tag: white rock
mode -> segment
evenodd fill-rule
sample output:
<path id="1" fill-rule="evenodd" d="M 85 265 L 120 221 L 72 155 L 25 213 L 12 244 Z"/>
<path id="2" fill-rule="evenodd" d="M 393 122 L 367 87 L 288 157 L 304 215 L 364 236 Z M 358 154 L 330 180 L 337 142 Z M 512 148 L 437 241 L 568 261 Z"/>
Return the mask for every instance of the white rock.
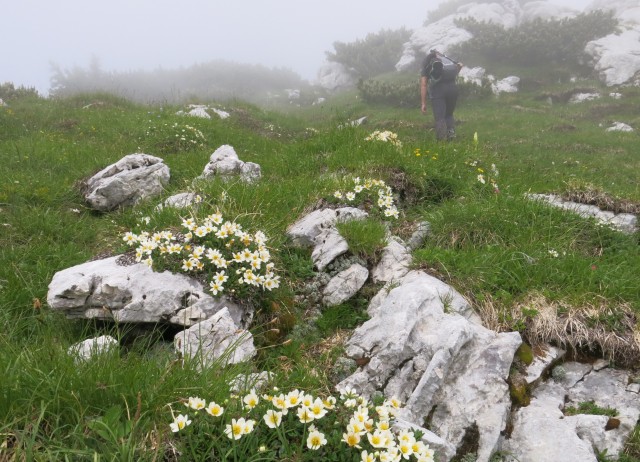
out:
<path id="1" fill-rule="evenodd" d="M 241 374 L 232 379 L 230 383 L 230 389 L 232 393 L 239 394 L 244 394 L 249 392 L 252 390 L 259 391 L 265 389 L 275 378 L 275 374 L 267 371 L 263 371 L 259 373 Z"/>
<path id="2" fill-rule="evenodd" d="M 210 119 L 211 117 L 207 111 L 207 108 L 203 106 L 199 107 L 196 107 L 190 110 L 187 114 L 188 115 L 193 117 L 197 117 L 201 118 Z"/>
<path id="3" fill-rule="evenodd" d="M 481 86 L 486 73 L 485 69 L 481 67 L 474 67 L 472 68 L 464 67 L 460 70 L 459 77 L 463 82 L 468 82 L 476 85 Z"/>
<path id="4" fill-rule="evenodd" d="M 614 122 L 612 126 L 606 129 L 605 131 L 610 132 L 616 131 L 623 132 L 633 132 L 634 130 L 632 127 L 625 123 L 621 122 Z"/>
<path id="5" fill-rule="evenodd" d="M 346 346 L 346 355 L 354 359 L 368 359 L 367 363 L 337 386 L 340 390 L 350 386 L 368 396 L 380 390 L 387 396 L 395 396 L 407 403 L 399 417 L 419 425 L 430 415 L 432 430 L 449 444 L 459 446 L 466 430 L 477 424 L 480 432 L 480 447 L 477 460 L 486 461 L 497 448 L 500 432 L 505 427 L 511 403 L 506 382 L 514 353 L 522 341 L 518 333 L 496 334 L 456 313 L 468 305 L 452 288 L 432 277 L 415 270 L 398 282 L 379 303 L 374 316 L 354 331 Z"/>
<path id="6" fill-rule="evenodd" d="M 211 108 L 211 111 L 218 115 L 220 118 L 221 119 L 226 119 L 230 117 L 230 113 L 221 109 Z"/>
<path id="7" fill-rule="evenodd" d="M 228 364 L 234 364 L 246 361 L 255 356 L 256 352 L 251 333 L 238 327 L 233 320 L 226 306 L 210 318 L 194 325 L 188 329 L 174 336 L 174 349 L 185 358 L 195 361 L 197 369 L 203 369 L 218 365 L 222 367 Z"/>
<path id="8" fill-rule="evenodd" d="M 366 281 L 369 275 L 368 269 L 358 264 L 354 264 L 345 270 L 340 272 L 332 278 L 323 290 L 323 302 L 325 306 L 332 306 L 340 304 L 348 300 L 356 294 L 362 287 Z"/>
<path id="9" fill-rule="evenodd" d="M 541 355 L 535 355 L 532 363 L 527 366 L 526 371 L 525 381 L 530 385 L 538 381 L 541 377 L 552 365 L 566 354 L 565 350 L 549 345 L 545 345 Z"/>
<path id="10" fill-rule="evenodd" d="M 513 93 L 518 91 L 518 85 L 520 81 L 520 78 L 516 76 L 509 76 L 492 84 L 492 90 L 494 94 L 498 95 L 501 93 Z"/>
<path id="11" fill-rule="evenodd" d="M 572 95 L 570 99 L 569 98 L 569 103 L 573 103 L 573 104 L 587 101 L 591 101 L 599 99 L 602 96 L 598 93 L 577 93 L 573 95 Z"/>
<path id="12" fill-rule="evenodd" d="M 94 338 L 88 339 L 73 345 L 68 349 L 68 353 L 78 361 L 86 361 L 97 355 L 107 353 L 116 349 L 119 345 L 118 341 L 114 338 L 108 335 L 105 335 Z"/>
<path id="13" fill-rule="evenodd" d="M 222 145 L 212 153 L 209 160 L 202 173 L 201 178 L 221 177 L 223 178 L 238 177 L 243 181 L 247 183 L 255 182 L 261 178 L 261 169 L 259 165 L 251 162 L 245 162 L 240 160 L 234 148 L 229 145 Z"/>
<path id="14" fill-rule="evenodd" d="M 595 62 L 594 68 L 599 74 L 601 79 L 609 86 L 618 85 L 630 82 L 638 71 L 640 71 L 640 26 L 635 26 L 634 28 L 628 29 L 618 34 L 611 34 L 588 43 L 585 48 L 585 52 L 592 57 Z"/>
<path id="15" fill-rule="evenodd" d="M 47 295 L 47 302 L 51 309 L 61 311 L 69 318 L 112 320 L 119 322 L 148 323 L 169 322 L 173 324 L 188 326 L 212 316 L 223 307 L 228 307 L 238 325 L 245 326 L 250 322 L 252 315 L 251 311 L 224 298 L 216 299 L 205 292 L 201 283 L 183 274 L 175 274 L 168 272 L 154 272 L 144 264 L 140 263 L 127 266 L 117 264 L 118 256 L 105 259 L 92 261 L 57 272 L 50 283 Z"/>
<path id="16" fill-rule="evenodd" d="M 170 177 L 169 167 L 164 164 L 161 158 L 139 153 L 128 155 L 94 175 L 87 182 L 87 191 L 85 195 L 85 199 L 93 209 L 100 211 L 109 211 L 119 207 L 134 205 L 144 199 L 156 196 L 162 193 Z"/>
<path id="17" fill-rule="evenodd" d="M 396 281 L 403 277 L 408 273 L 412 258 L 410 251 L 399 239 L 391 239 L 384 249 L 378 265 L 374 269 L 372 273 L 372 278 L 375 283 L 382 282 L 386 283 Z"/>
<path id="18" fill-rule="evenodd" d="M 348 250 L 348 243 L 340 234 L 334 226 L 321 232 L 316 238 L 314 244 L 314 248 L 312 252 L 312 259 L 317 270 L 320 271 L 324 270 L 327 266 L 339 256 L 345 254 Z"/>
<path id="19" fill-rule="evenodd" d="M 189 192 L 175 194 L 169 197 L 161 204 L 156 207 L 156 210 L 161 210 L 165 207 L 169 207 L 179 209 L 181 209 L 189 207 L 196 203 L 197 194 Z"/>
<path id="20" fill-rule="evenodd" d="M 316 84 L 327 90 L 334 91 L 341 89 L 353 87 L 356 82 L 356 80 L 346 67 L 340 63 L 332 62 L 324 63 L 318 71 Z"/>
<path id="21" fill-rule="evenodd" d="M 364 211 L 360 209 L 349 207 L 345 207 L 337 209 L 321 209 L 313 211 L 303 217 L 291 225 L 287 230 L 287 234 L 293 245 L 301 247 L 307 247 L 314 246 L 319 235 L 324 231 L 335 226 L 335 223 L 366 218 L 369 215 Z"/>

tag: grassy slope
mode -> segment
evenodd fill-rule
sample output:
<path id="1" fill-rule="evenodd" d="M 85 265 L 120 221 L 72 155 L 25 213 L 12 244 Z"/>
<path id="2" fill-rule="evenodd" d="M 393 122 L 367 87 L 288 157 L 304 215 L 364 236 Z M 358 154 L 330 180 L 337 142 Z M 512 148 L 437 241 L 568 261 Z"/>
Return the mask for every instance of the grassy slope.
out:
<path id="1" fill-rule="evenodd" d="M 636 133 L 605 133 L 603 125 L 619 120 L 638 127 L 639 92 L 627 88 L 621 101 L 607 99 L 575 105 L 548 105 L 531 94 L 506 95 L 485 101 L 461 101 L 459 109 L 459 141 L 446 145 L 435 145 L 430 119 L 413 110 L 365 106 L 348 93 L 320 106 L 271 113 L 236 101 L 224 105 L 233 114 L 229 120 L 186 120 L 173 115 L 179 108 L 141 107 L 100 94 L 60 101 L 19 100 L 0 110 L 0 313 L 2 370 L 0 385 L 0 434 L 20 457 L 48 459 L 91 457 L 94 451 L 119 457 L 131 448 L 122 440 L 110 443 L 89 431 L 88 423 L 116 405 L 123 416 L 140 408 L 133 447 L 164 448 L 169 440 L 167 403 L 201 392 L 216 400 L 225 394 L 223 379 L 233 376 L 237 369 L 199 374 L 180 366 L 158 339 L 160 332 L 136 337 L 126 327 L 67 321 L 46 308 L 47 285 L 54 273 L 98 255 L 123 251 L 119 235 L 133 227 L 141 216 L 152 215 L 155 203 L 101 215 L 87 209 L 78 190 L 78 182 L 127 154 L 140 151 L 162 156 L 173 175 L 166 195 L 194 187 L 191 180 L 200 173 L 211 152 L 222 144 L 233 144 L 241 159 L 260 163 L 265 178 L 254 188 L 216 182 L 196 186 L 216 203 L 224 190 L 230 199 L 220 206 L 247 226 L 267 232 L 286 285 L 263 305 L 259 319 L 277 318 L 282 335 L 273 339 L 257 334 L 262 346 L 272 346 L 260 352 L 257 368 L 267 367 L 278 373 L 280 384 L 314 390 L 330 387 L 328 366 L 339 350 L 326 337 L 339 336 L 348 312 L 351 326 L 362 320 L 362 300 L 325 312 L 319 323 L 320 329 L 290 329 L 294 323 L 304 327 L 304 308 L 292 301 L 303 280 L 311 274 L 307 253 L 288 248 L 283 231 L 321 197 L 327 197 L 350 176 L 381 178 L 399 188 L 404 186 L 403 218 L 394 230 L 402 236 L 413 221 L 430 220 L 435 236 L 415 254 L 417 264 L 446 279 L 482 307 L 493 306 L 502 328 L 527 328 L 521 305 L 539 297 L 568 311 L 590 310 L 592 326 L 629 335 L 629 322 L 640 310 L 637 276 L 640 265 L 637 237 L 624 236 L 591 223 L 523 200 L 523 192 L 563 192 L 570 188 L 596 190 L 640 203 L 638 140 Z M 100 331 L 125 337 L 128 346 L 117 354 L 78 368 L 66 354 L 68 346 Z M 195 126 L 206 135 L 206 146 L 185 152 L 174 153 L 166 135 L 148 135 L 149 127 L 176 122 Z M 486 169 L 494 162 L 499 170 L 500 195 L 476 182 L 476 170 L 465 163 L 475 160 Z M 396 131 L 405 145 L 400 152 L 388 146 L 365 143 L 363 138 L 375 129 Z M 367 126 L 338 130 L 337 125 L 367 115 Z M 153 219 L 163 227 L 175 222 L 178 214 L 168 211 Z M 550 248 L 563 254 L 558 258 L 549 257 Z M 477 131 L 480 142 L 476 147 L 471 140 Z M 276 346 L 289 337 L 291 344 Z"/>

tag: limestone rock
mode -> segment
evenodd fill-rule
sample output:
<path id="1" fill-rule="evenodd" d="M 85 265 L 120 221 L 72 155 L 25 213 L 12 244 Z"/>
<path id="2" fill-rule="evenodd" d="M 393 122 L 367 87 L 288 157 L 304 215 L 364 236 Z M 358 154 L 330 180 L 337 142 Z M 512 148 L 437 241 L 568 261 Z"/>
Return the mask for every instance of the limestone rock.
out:
<path id="1" fill-rule="evenodd" d="M 240 160 L 234 148 L 229 145 L 221 145 L 215 152 L 211 154 L 210 159 L 201 176 L 203 178 L 210 178 L 215 176 L 219 176 L 224 178 L 233 177 L 238 177 L 245 182 L 250 183 L 261 179 L 261 169 L 259 165 L 251 162 L 245 162 Z"/>
<path id="2" fill-rule="evenodd" d="M 558 196 L 551 194 L 529 194 L 525 197 L 535 200 L 540 200 L 545 202 L 552 206 L 567 210 L 586 218 L 593 218 L 603 224 L 610 226 L 619 231 L 629 234 L 634 233 L 637 229 L 637 217 L 633 214 L 623 213 L 615 214 L 609 211 L 601 210 L 595 205 L 582 204 L 570 201 L 565 201 Z"/>
<path id="3" fill-rule="evenodd" d="M 616 131 L 619 132 L 633 132 L 634 130 L 631 126 L 625 123 L 621 122 L 614 122 L 612 126 L 607 128 L 605 131 L 610 132 Z"/>
<path id="4" fill-rule="evenodd" d="M 561 366 L 568 372 L 565 379 L 547 382 L 534 390 L 530 406 L 519 408 L 513 419 L 513 431 L 508 439 L 504 441 L 503 450 L 520 462 L 554 462 L 558 460 L 558 454 L 563 454 L 563 461 L 574 462 L 597 461 L 596 452 L 604 452 L 615 459 L 620 454 L 625 442 L 633 430 L 640 415 L 640 402 L 637 394 L 627 389 L 629 377 L 627 372 L 608 368 L 597 370 L 588 365 L 570 362 Z M 610 417 L 600 415 L 577 414 L 572 416 L 564 415 L 563 411 L 567 406 L 576 407 L 585 402 L 593 402 L 597 407 L 616 409 L 619 426 L 612 428 L 607 426 Z"/>
<path id="5" fill-rule="evenodd" d="M 156 210 L 161 210 L 165 207 L 169 207 L 179 209 L 187 208 L 197 203 L 197 194 L 189 192 L 175 194 L 169 197 L 161 204 L 156 207 Z"/>
<path id="6" fill-rule="evenodd" d="M 164 164 L 161 158 L 139 153 L 128 155 L 97 173 L 87 181 L 87 190 L 85 194 L 85 199 L 92 208 L 99 211 L 109 211 L 124 206 L 134 205 L 143 199 L 156 196 L 162 193 L 170 177 L 169 167 Z"/>
<path id="7" fill-rule="evenodd" d="M 293 245 L 300 247 L 310 247 L 315 245 L 319 235 L 328 229 L 335 227 L 335 223 L 365 218 L 369 215 L 364 211 L 353 207 L 345 207 L 337 209 L 321 209 L 313 211 L 297 221 L 288 228 L 287 234 Z"/>
<path id="8" fill-rule="evenodd" d="M 536 383 L 549 368 L 556 362 L 563 358 L 566 353 L 565 350 L 549 345 L 544 345 L 546 346 L 537 348 L 537 350 L 542 350 L 540 354 L 536 354 L 532 363 L 527 366 L 525 378 L 526 383 L 530 385 Z"/>
<path id="9" fill-rule="evenodd" d="M 410 250 L 398 238 L 390 239 L 387 245 L 384 249 L 380 260 L 378 264 L 372 272 L 372 277 L 374 282 L 383 282 L 388 283 L 398 280 L 407 274 L 412 260 Z"/>
<path id="10" fill-rule="evenodd" d="M 366 281 L 369 275 L 368 269 L 363 266 L 358 264 L 354 264 L 347 269 L 339 273 L 331 279 L 323 291 L 323 303 L 327 306 L 331 306 L 340 304 L 348 300 L 356 294 L 362 287 Z"/>
<path id="11" fill-rule="evenodd" d="M 420 426 L 429 416 L 432 430 L 455 448 L 459 445 L 468 429 L 477 424 L 480 434 L 480 448 L 477 460 L 488 461 L 490 454 L 496 450 L 501 430 L 505 428 L 511 405 L 506 381 L 515 351 L 521 343 L 520 335 L 516 333 L 497 334 L 457 313 L 469 307 L 463 298 L 444 283 L 423 273 L 414 271 L 398 281 L 379 304 L 374 316 L 354 331 L 346 346 L 346 355 L 365 364 L 352 375 L 338 384 L 338 388 L 352 387 L 367 396 L 381 391 L 386 396 L 395 396 L 407 403 L 399 417 Z"/>
<path id="12" fill-rule="evenodd" d="M 317 270 L 322 271 L 336 258 L 348 251 L 348 243 L 339 233 L 335 227 L 332 227 L 325 230 L 316 237 L 314 249 L 312 253 L 312 259 Z"/>
<path id="13" fill-rule="evenodd" d="M 344 65 L 336 62 L 327 62 L 322 65 L 317 74 L 317 85 L 329 91 L 336 91 L 342 89 L 350 88 L 354 86 L 357 80 L 354 77 Z"/>
<path id="14" fill-rule="evenodd" d="M 108 335 L 104 335 L 94 338 L 88 339 L 73 345 L 68 349 L 68 353 L 75 358 L 78 362 L 82 361 L 86 361 L 90 359 L 94 356 L 109 352 L 117 348 L 119 345 L 118 341 L 114 338 Z"/>
<path id="15" fill-rule="evenodd" d="M 53 277 L 48 289 L 47 302 L 51 309 L 63 311 L 68 318 L 114 320 L 118 322 L 149 323 L 167 322 L 178 325 L 190 326 L 213 315 L 223 307 L 227 307 L 238 326 L 246 326 L 252 317 L 252 312 L 223 298 L 217 299 L 205 293 L 201 283 L 185 275 L 166 272 L 155 272 L 142 263 L 126 266 L 118 265 L 118 257 L 111 257 L 106 259 L 88 262 L 57 272 Z"/>
<path id="16" fill-rule="evenodd" d="M 184 357 L 196 362 L 198 369 L 204 369 L 218 364 L 221 366 L 243 362 L 255 356 L 256 352 L 251 332 L 238 328 L 226 307 L 207 320 L 199 322 L 183 332 L 177 334 L 174 338 L 174 346 L 176 351 Z"/>

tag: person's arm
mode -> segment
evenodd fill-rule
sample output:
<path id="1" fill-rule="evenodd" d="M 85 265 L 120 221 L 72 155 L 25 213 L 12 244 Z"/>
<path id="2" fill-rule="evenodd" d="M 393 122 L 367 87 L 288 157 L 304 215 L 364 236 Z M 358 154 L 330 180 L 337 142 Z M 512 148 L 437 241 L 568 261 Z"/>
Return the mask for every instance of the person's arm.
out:
<path id="1" fill-rule="evenodd" d="M 427 88 L 427 77 L 423 76 L 421 76 L 421 86 L 420 84 L 421 92 L 421 109 L 422 113 L 426 113 Z"/>

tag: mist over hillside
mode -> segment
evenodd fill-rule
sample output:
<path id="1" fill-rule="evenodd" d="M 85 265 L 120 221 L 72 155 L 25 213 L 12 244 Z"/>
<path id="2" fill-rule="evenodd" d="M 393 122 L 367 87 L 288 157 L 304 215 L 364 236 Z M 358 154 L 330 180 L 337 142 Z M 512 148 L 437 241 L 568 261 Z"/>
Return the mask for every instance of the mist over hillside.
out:
<path id="1" fill-rule="evenodd" d="M 176 103 L 239 99 L 258 104 L 286 104 L 309 105 L 330 93 L 346 88 L 355 88 L 359 82 L 386 74 L 405 75 L 404 82 L 415 75 L 422 55 L 432 48 L 455 53 L 468 67 L 483 66 L 491 73 L 493 67 L 518 72 L 517 67 L 531 68 L 545 62 L 550 74 L 558 73 L 566 81 L 574 77 L 598 78 L 608 85 L 634 82 L 634 77 L 640 68 L 636 48 L 631 43 L 640 30 L 631 4 L 624 0 L 609 2 L 595 2 L 582 13 L 578 10 L 544 1 L 527 1 L 471 2 L 463 0 L 449 0 L 430 13 L 423 27 L 411 31 L 404 28 L 375 31 L 352 42 L 334 41 L 332 50 L 325 50 L 327 63 L 319 69 L 317 81 L 308 81 L 291 69 L 235 62 L 231 60 L 213 60 L 184 67 L 120 72 L 104 70 L 98 58 L 93 58 L 87 68 L 77 67 L 66 69 L 53 63 L 50 96 L 61 97 L 82 93 L 105 92 L 143 103 L 165 102 Z"/>

